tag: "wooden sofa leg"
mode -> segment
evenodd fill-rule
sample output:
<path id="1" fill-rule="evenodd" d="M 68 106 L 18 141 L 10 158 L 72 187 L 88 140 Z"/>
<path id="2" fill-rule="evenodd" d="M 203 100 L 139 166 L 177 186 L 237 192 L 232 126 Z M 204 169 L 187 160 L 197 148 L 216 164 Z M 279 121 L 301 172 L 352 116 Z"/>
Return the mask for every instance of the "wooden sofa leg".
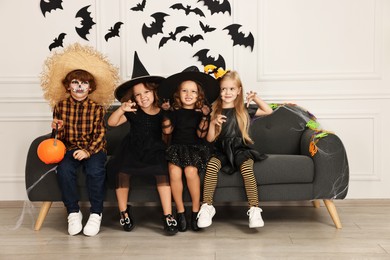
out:
<path id="1" fill-rule="evenodd" d="M 320 201 L 318 200 L 313 200 L 312 203 L 315 208 L 320 208 Z"/>
<path id="2" fill-rule="evenodd" d="M 43 202 L 43 204 L 41 206 L 40 211 L 38 217 L 36 221 L 34 230 L 37 231 L 39 231 L 45 219 L 52 204 L 52 202 Z"/>
<path id="3" fill-rule="evenodd" d="M 326 207 L 336 227 L 336 228 L 341 229 L 342 227 L 337 211 L 337 210 L 334 204 L 333 200 L 323 200 Z"/>

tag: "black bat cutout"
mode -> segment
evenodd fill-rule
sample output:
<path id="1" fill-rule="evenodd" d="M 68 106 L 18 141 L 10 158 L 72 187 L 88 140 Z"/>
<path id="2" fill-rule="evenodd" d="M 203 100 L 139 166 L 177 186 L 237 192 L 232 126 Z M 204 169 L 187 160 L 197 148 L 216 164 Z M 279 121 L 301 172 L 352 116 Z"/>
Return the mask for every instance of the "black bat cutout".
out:
<path id="1" fill-rule="evenodd" d="M 189 43 L 192 47 L 193 45 L 193 44 L 199 40 L 203 40 L 204 38 L 203 39 L 202 35 L 195 35 L 191 34 L 188 36 L 182 36 L 180 39 L 180 43 L 181 41 Z"/>
<path id="2" fill-rule="evenodd" d="M 135 7 L 130 8 L 130 10 L 135 11 L 143 11 L 145 7 L 146 3 L 146 0 L 143 0 L 142 3 L 138 3 Z"/>
<path id="3" fill-rule="evenodd" d="M 110 28 L 108 33 L 105 35 L 105 39 L 107 43 L 109 41 L 107 40 L 116 36 L 120 37 L 119 36 L 119 30 L 121 26 L 124 23 L 120 22 L 116 22 L 114 26 Z"/>
<path id="4" fill-rule="evenodd" d="M 245 47 L 249 47 L 248 46 L 252 49 L 250 50 L 253 51 L 254 43 L 254 38 L 252 34 L 252 33 L 249 32 L 248 36 L 244 36 L 246 35 L 238 30 L 241 26 L 240 24 L 232 24 L 222 29 L 224 30 L 228 30 L 228 33 L 231 37 L 233 41 L 233 46 L 237 45 L 241 45 Z"/>
<path id="5" fill-rule="evenodd" d="M 218 13 L 221 12 L 223 13 L 228 12 L 230 16 L 231 14 L 231 8 L 230 4 L 228 0 L 224 0 L 221 4 L 218 0 L 198 0 L 198 2 L 203 2 L 206 7 L 210 10 L 212 16 L 214 13 Z"/>
<path id="6" fill-rule="evenodd" d="M 52 10 L 61 9 L 63 10 L 62 4 L 62 0 L 50 0 L 47 2 L 43 0 L 41 0 L 40 3 L 40 8 L 44 17 L 45 17 L 46 12 L 49 12 L 49 14 Z"/>
<path id="7" fill-rule="evenodd" d="M 63 47 L 63 41 L 66 35 L 66 33 L 60 33 L 58 37 L 53 40 L 53 42 L 49 45 L 49 49 L 50 51 L 55 48 L 58 47 Z"/>
<path id="8" fill-rule="evenodd" d="M 165 21 L 164 17 L 170 15 L 160 12 L 158 12 L 151 15 L 155 20 L 155 22 L 152 22 L 149 28 L 146 24 L 143 24 L 142 30 L 142 34 L 145 41 L 146 42 L 147 42 L 147 38 L 162 32 L 163 24 Z"/>
<path id="9" fill-rule="evenodd" d="M 169 35 L 170 36 L 164 37 L 160 40 L 159 47 L 159 48 L 163 46 L 168 40 L 172 40 L 175 41 L 176 39 L 176 35 L 184 31 L 189 27 L 186 26 L 180 26 L 175 29 L 175 32 L 170 32 Z"/>
<path id="10" fill-rule="evenodd" d="M 190 15 L 188 14 L 193 13 L 202 17 L 205 17 L 204 13 L 198 8 L 195 8 L 191 9 L 191 6 L 187 5 L 185 8 L 182 3 L 178 3 L 171 6 L 170 7 L 170 8 L 180 10 L 184 10 L 186 15 Z"/>
<path id="11" fill-rule="evenodd" d="M 93 22 L 93 18 L 90 16 L 91 12 L 88 12 L 87 8 L 88 9 L 90 5 L 89 5 L 82 8 L 77 12 L 75 17 L 78 18 L 82 18 L 81 23 L 82 27 L 81 28 L 75 27 L 77 34 L 82 38 L 88 41 L 87 37 L 85 36 L 90 33 L 89 32 L 93 25 L 97 23 Z"/>
<path id="12" fill-rule="evenodd" d="M 193 57 L 197 57 L 203 66 L 210 65 L 210 64 L 214 65 L 218 68 L 220 68 L 220 67 L 224 69 L 226 67 L 224 58 L 220 55 L 218 55 L 218 59 L 216 59 L 210 56 L 207 56 L 209 49 L 202 49 L 193 55 Z"/>
<path id="13" fill-rule="evenodd" d="M 211 32 L 217 29 L 213 27 L 209 27 L 211 26 L 206 24 L 205 26 L 200 20 L 199 22 L 200 26 L 204 33 Z"/>

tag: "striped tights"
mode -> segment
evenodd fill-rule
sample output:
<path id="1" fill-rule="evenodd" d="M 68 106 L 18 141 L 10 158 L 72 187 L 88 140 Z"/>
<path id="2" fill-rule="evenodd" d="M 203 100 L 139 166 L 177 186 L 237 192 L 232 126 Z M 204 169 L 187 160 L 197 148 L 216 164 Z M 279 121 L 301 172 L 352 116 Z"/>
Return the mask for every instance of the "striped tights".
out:
<path id="1" fill-rule="evenodd" d="M 240 167 L 240 171 L 242 175 L 244 182 L 245 189 L 248 200 L 249 207 L 258 207 L 259 205 L 258 196 L 257 183 L 254 175 L 253 168 L 254 161 L 251 159 L 247 159 Z M 213 156 L 208 162 L 204 182 L 203 199 L 203 203 L 206 203 L 212 206 L 213 202 L 213 198 L 217 183 L 218 179 L 218 173 L 221 168 L 221 161 Z"/>

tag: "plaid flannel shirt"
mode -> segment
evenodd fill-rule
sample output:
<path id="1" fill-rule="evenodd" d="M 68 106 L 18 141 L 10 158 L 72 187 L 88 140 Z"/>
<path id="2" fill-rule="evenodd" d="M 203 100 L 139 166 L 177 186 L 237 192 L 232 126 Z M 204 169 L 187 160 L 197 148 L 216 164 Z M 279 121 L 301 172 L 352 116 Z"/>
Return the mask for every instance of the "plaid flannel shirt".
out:
<path id="1" fill-rule="evenodd" d="M 106 129 L 104 120 L 105 110 L 104 108 L 88 98 L 82 101 L 77 101 L 70 97 L 60 102 L 55 106 L 53 113 L 53 118 L 62 119 L 64 123 L 62 128 L 58 132 L 58 139 L 64 142 L 67 150 L 81 149 L 89 153 L 89 156 L 102 150 L 105 151 L 106 141 L 105 137 Z"/>

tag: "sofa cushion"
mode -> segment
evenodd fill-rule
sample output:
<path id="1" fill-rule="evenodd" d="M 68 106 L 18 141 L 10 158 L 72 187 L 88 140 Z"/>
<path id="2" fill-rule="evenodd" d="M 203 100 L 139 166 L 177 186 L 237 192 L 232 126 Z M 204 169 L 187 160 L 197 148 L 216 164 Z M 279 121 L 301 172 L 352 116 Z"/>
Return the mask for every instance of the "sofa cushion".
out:
<path id="1" fill-rule="evenodd" d="M 260 185 L 275 184 L 312 183 L 314 179 L 314 162 L 310 157 L 302 155 L 280 155 L 270 154 L 266 160 L 253 164 L 257 182 Z M 238 172 L 233 173 L 235 174 L 230 175 L 223 173 L 219 173 L 225 176 L 218 178 L 218 187 L 228 187 L 243 186 L 243 182 L 241 174 Z"/>
<path id="2" fill-rule="evenodd" d="M 250 125 L 250 134 L 254 142 L 253 147 L 261 153 L 272 154 L 301 154 L 300 149 L 300 142 L 303 131 L 306 129 L 306 124 L 305 117 L 289 108 L 284 107 L 280 107 L 268 116 L 255 118 Z"/>

